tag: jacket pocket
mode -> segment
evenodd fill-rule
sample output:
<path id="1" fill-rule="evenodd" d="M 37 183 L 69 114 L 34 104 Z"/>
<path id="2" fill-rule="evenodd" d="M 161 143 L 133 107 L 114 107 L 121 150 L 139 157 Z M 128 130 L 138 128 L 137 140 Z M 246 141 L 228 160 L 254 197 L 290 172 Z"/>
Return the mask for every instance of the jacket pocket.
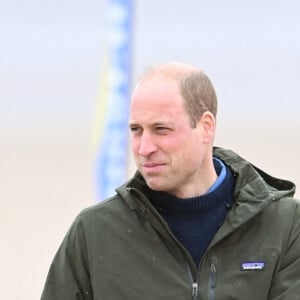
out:
<path id="1" fill-rule="evenodd" d="M 273 275 L 276 265 L 278 259 L 278 255 L 276 249 L 264 249 L 264 251 L 237 253 L 233 249 L 231 253 L 217 257 L 217 265 L 210 263 L 209 269 L 210 273 L 208 280 L 208 299 L 211 300 L 218 299 L 235 300 L 266 300 L 268 297 Z"/>

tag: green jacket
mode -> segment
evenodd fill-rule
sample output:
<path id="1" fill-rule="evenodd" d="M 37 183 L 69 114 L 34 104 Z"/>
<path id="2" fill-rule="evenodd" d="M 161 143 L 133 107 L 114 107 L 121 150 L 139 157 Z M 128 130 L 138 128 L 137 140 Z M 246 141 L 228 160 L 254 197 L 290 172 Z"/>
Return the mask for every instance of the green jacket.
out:
<path id="1" fill-rule="evenodd" d="M 271 177 L 230 151 L 216 147 L 213 154 L 225 162 L 232 170 L 236 177 L 236 185 L 234 193 L 235 204 L 229 212 L 223 224 L 213 239 L 199 266 L 195 265 L 191 256 L 173 235 L 165 222 L 153 207 L 147 197 L 148 188 L 141 176 L 137 173 L 132 180 L 117 189 L 117 194 L 108 200 L 86 209 L 77 217 L 63 241 L 52 263 L 41 299 L 46 300 L 77 300 L 81 299 L 110 300 L 150 300 L 167 299 L 178 300 L 188 299 L 227 300 L 231 299 L 246 300 L 291 300 L 300 299 L 300 207 L 298 202 L 292 199 L 295 189 L 294 184 Z"/>

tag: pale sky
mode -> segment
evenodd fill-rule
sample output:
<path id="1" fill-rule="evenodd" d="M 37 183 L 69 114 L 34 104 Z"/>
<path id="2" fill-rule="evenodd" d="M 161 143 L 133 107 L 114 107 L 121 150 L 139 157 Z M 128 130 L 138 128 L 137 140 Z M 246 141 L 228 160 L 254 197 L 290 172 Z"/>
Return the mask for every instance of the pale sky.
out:
<path id="1" fill-rule="evenodd" d="M 133 81 L 149 65 L 172 60 L 179 60 L 197 65 L 205 70 L 214 82 L 220 101 L 220 118 L 230 118 L 253 119 L 254 115 L 258 119 L 265 118 L 273 120 L 283 115 L 293 122 L 298 119 L 300 108 L 299 76 L 300 62 L 300 2 L 296 0 L 282 1 L 253 1 L 249 2 L 234 0 L 225 1 L 171 0 L 159 0 L 143 1 L 135 1 L 133 60 Z M 77 126 L 89 126 L 93 117 L 94 104 L 96 100 L 103 61 L 107 44 L 106 3 L 100 0 L 78 1 L 32 1 L 11 0 L 0 3 L 0 105 L 0 122 L 9 129 L 20 126 L 30 129 L 36 126 L 66 125 Z"/>

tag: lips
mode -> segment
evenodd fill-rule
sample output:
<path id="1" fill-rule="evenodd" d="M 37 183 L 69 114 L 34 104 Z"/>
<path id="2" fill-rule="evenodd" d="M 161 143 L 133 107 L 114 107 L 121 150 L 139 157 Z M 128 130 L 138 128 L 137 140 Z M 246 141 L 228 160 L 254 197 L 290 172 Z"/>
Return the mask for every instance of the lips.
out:
<path id="1" fill-rule="evenodd" d="M 163 163 L 145 163 L 141 165 L 143 166 L 141 167 L 148 168 L 153 168 L 164 165 Z"/>
<path id="2" fill-rule="evenodd" d="M 142 163 L 141 166 L 144 172 L 149 174 L 150 173 L 159 173 L 166 164 L 164 163 L 152 162 L 150 163 Z"/>

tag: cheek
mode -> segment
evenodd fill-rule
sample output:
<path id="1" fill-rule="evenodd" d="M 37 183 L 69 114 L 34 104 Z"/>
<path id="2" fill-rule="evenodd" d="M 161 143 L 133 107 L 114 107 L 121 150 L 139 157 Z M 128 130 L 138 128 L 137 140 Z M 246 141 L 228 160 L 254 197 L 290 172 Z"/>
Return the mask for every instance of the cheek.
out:
<path id="1" fill-rule="evenodd" d="M 131 138 L 130 145 L 131 145 L 131 149 L 135 157 L 138 153 L 139 151 L 139 143 L 137 139 L 133 138 Z"/>
<path id="2" fill-rule="evenodd" d="M 191 153 L 187 152 L 185 153 L 179 157 L 180 163 L 183 169 L 188 169 L 192 168 L 195 164 L 195 156 L 191 155 Z"/>
<path id="3" fill-rule="evenodd" d="M 179 161 L 180 159 L 182 163 L 183 161 L 183 168 L 186 164 L 187 167 L 190 167 L 197 164 L 202 155 L 201 146 L 197 143 L 196 143 L 191 142 L 193 141 L 185 143 L 181 148 L 177 156 L 178 156 Z"/>

